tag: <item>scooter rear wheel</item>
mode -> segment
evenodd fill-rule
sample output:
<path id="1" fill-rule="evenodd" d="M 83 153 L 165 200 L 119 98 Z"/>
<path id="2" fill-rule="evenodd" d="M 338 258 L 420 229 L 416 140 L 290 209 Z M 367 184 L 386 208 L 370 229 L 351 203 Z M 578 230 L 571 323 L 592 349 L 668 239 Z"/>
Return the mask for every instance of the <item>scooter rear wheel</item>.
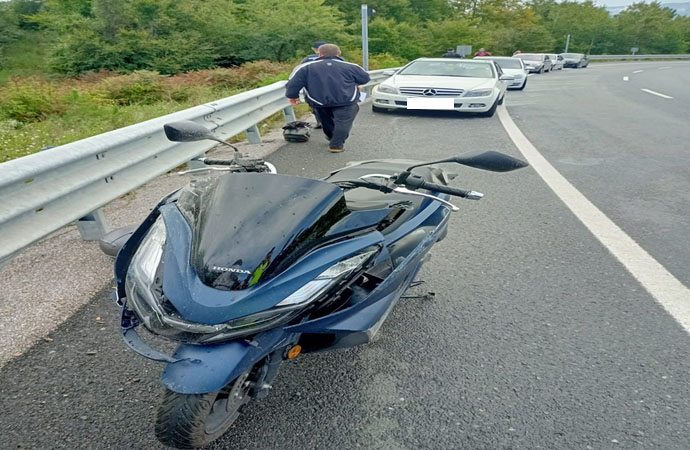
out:
<path id="1" fill-rule="evenodd" d="M 159 408 L 155 428 L 155 432 L 159 441 L 165 445 L 177 448 L 194 448 L 203 446 L 223 435 L 239 416 L 241 409 L 250 399 L 249 392 L 248 371 L 229 383 L 219 391 L 203 394 L 182 394 L 165 389 L 162 403 Z"/>

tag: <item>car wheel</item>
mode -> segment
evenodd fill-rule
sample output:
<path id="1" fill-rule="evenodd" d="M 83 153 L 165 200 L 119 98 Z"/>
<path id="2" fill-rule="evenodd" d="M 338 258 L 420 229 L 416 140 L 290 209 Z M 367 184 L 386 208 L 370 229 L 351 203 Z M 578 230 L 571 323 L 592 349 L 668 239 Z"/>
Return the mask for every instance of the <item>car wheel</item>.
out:
<path id="1" fill-rule="evenodd" d="M 545 68 L 541 67 L 538 72 L 540 74 L 544 73 L 544 69 Z"/>
<path id="2" fill-rule="evenodd" d="M 388 109 L 384 108 L 382 108 L 372 105 L 372 111 L 378 113 L 383 113 L 388 112 Z"/>
<path id="3" fill-rule="evenodd" d="M 502 105 L 504 103 L 505 95 L 504 93 L 504 96 L 503 96 L 499 99 L 497 103 L 498 105 Z"/>

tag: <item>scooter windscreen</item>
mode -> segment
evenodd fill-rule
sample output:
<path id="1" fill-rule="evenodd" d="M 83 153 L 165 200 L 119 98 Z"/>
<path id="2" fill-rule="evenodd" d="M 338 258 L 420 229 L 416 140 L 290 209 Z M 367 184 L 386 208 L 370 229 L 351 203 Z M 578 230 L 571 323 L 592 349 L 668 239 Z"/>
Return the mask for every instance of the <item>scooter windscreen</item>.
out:
<path id="1" fill-rule="evenodd" d="M 349 213 L 342 191 L 332 184 L 311 179 L 273 174 L 244 173 L 225 176 L 193 183 L 180 193 L 177 204 L 193 230 L 193 248 L 191 254 L 191 263 L 203 283 L 214 288 L 224 290 L 241 290 L 276 276 L 309 251 L 327 240 L 326 234 L 331 227 Z"/>

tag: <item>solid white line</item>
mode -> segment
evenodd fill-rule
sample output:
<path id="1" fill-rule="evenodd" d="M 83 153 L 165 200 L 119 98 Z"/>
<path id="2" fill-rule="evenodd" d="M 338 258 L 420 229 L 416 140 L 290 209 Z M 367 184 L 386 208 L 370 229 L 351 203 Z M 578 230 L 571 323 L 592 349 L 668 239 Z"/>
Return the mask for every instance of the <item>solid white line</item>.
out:
<path id="1" fill-rule="evenodd" d="M 561 175 L 537 150 L 514 123 L 503 105 L 498 110 L 498 116 L 504 128 L 516 146 L 544 181 L 575 215 L 651 295 L 686 331 L 690 334 L 690 290 L 670 273 Z"/>
<path id="2" fill-rule="evenodd" d="M 623 81 L 629 81 L 629 77 L 628 76 L 624 76 L 623 79 Z"/>
<path id="3" fill-rule="evenodd" d="M 659 67 L 658 70 L 661 70 L 670 69 L 673 67 L 667 66 L 663 67 Z"/>
<path id="4" fill-rule="evenodd" d="M 631 72 L 634 74 L 643 72 L 643 70 L 637 70 L 635 71 Z"/>
<path id="5" fill-rule="evenodd" d="M 668 99 L 672 99 L 673 97 L 662 94 L 648 89 L 640 89 L 643 91 L 660 97 Z"/>

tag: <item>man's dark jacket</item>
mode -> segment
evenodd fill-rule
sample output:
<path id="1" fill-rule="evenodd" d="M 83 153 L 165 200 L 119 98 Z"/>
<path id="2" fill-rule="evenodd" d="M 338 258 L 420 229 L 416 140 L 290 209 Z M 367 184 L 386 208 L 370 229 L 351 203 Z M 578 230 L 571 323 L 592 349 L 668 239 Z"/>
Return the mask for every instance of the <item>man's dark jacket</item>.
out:
<path id="1" fill-rule="evenodd" d="M 293 72 L 286 86 L 286 98 L 298 98 L 300 90 L 304 88 L 307 101 L 314 107 L 331 107 L 346 106 L 357 102 L 359 95 L 358 85 L 363 85 L 370 81 L 370 75 L 356 64 L 346 62 L 341 57 L 322 57 L 317 60 L 300 65 Z"/>
<path id="2" fill-rule="evenodd" d="M 313 61 L 319 58 L 319 54 L 317 53 L 313 54 L 312 54 L 304 58 L 301 62 L 301 64 L 305 64 L 304 63 Z"/>

